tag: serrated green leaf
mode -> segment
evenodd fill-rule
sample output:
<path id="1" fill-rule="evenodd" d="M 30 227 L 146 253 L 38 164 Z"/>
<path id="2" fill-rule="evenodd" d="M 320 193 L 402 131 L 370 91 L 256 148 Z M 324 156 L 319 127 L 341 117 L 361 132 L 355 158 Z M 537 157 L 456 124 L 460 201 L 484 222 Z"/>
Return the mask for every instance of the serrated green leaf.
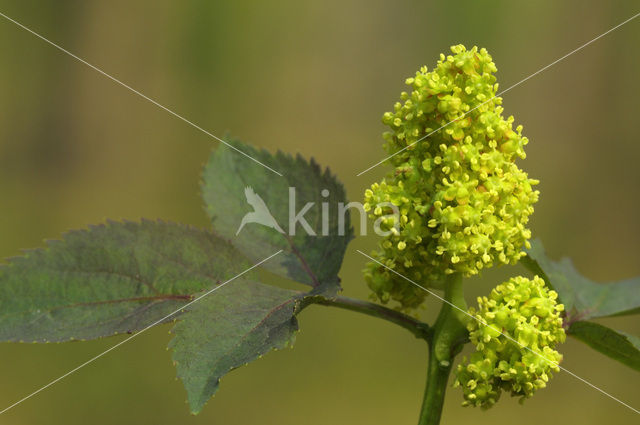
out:
<path id="1" fill-rule="evenodd" d="M 636 278 L 612 283 L 596 283 L 581 275 L 575 268 L 570 259 L 564 258 L 559 261 L 553 261 L 548 258 L 540 241 L 535 240 L 527 252 L 528 256 L 522 259 L 523 264 L 534 273 L 545 279 L 548 285 L 557 291 L 569 317 L 581 320 L 591 318 L 638 313 L 640 306 L 640 278 Z"/>
<path id="2" fill-rule="evenodd" d="M 140 223 L 128 222 L 112 222 L 65 234 L 62 240 L 50 241 L 47 248 L 28 251 L 24 256 L 11 259 L 8 264 L 0 265 L 0 341 L 57 342 L 90 339 L 142 329 L 174 311 L 190 300 L 192 295 L 228 279 L 247 268 L 248 264 L 230 244 L 209 232 L 185 226 L 160 222 L 144 221 Z"/>
<path id="3" fill-rule="evenodd" d="M 173 332 L 175 336 L 170 343 L 178 375 L 182 380 L 187 391 L 189 404 L 193 413 L 198 413 L 209 399 L 217 391 L 221 377 L 233 369 L 246 364 L 273 349 L 281 349 L 293 343 L 295 333 L 298 328 L 295 313 L 297 300 L 301 293 L 258 283 L 240 277 L 214 293 L 201 299 L 198 303 L 194 303 L 189 310 L 175 326 Z"/>
<path id="4" fill-rule="evenodd" d="M 568 331 L 568 334 L 585 343 L 594 349 L 636 370 L 640 371 L 640 339 L 632 335 L 617 331 L 611 329 L 599 324 L 591 322 L 578 321 L 571 324 Z"/>
<path id="5" fill-rule="evenodd" d="M 348 210 L 341 226 L 338 211 L 338 202 L 347 203 L 343 186 L 328 170 L 324 170 L 312 160 L 308 162 L 299 156 L 295 157 L 278 152 L 274 155 L 239 142 L 231 142 L 244 152 L 282 173 L 283 177 L 278 176 L 253 161 L 248 161 L 229 148 L 221 146 L 214 152 L 204 170 L 202 189 L 207 212 L 211 216 L 215 231 L 230 239 L 231 243 L 252 260 L 260 259 L 280 249 L 285 252 L 264 266 L 275 273 L 316 287 L 324 284 L 327 290 L 335 292 L 339 289 L 338 274 L 347 245 L 353 236 Z M 315 204 L 303 215 L 317 236 L 310 235 L 298 224 L 293 236 L 289 230 L 289 187 L 295 187 L 295 203 L 293 216 L 297 215 L 309 201 Z M 263 214 L 262 201 L 277 224 L 270 227 L 255 223 L 246 223 L 236 236 L 244 216 L 258 208 Z M 326 217 L 327 228 L 324 237 L 322 206 L 324 202 L 330 208 Z M 322 196 L 322 190 L 328 190 L 328 196 Z M 345 230 L 343 235 L 339 235 L 341 227 Z"/>

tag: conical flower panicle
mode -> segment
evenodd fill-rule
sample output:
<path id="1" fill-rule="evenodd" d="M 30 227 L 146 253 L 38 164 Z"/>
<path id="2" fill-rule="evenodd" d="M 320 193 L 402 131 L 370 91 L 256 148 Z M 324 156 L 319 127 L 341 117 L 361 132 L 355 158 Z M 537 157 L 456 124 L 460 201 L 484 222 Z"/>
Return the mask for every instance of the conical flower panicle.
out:
<path id="1" fill-rule="evenodd" d="M 524 147 L 528 141 L 522 134 L 522 126 L 513 128 L 514 117 L 503 118 L 502 98 L 496 97 L 496 67 L 487 51 L 475 47 L 470 50 L 460 45 L 451 47 L 452 55 L 442 55 L 435 69 L 428 73 L 426 66 L 406 81 L 412 92 L 403 92 L 393 111 L 384 114 L 383 121 L 391 130 L 384 134 L 386 151 L 392 156 L 388 161 L 393 167 L 385 179 L 365 191 L 365 209 L 373 219 L 381 219 L 381 228 L 391 233 L 380 241 L 375 258 L 400 274 L 426 286 L 439 287 L 445 274 L 458 273 L 468 277 L 496 264 L 513 264 L 523 256 L 531 234 L 526 226 L 539 192 L 532 188 L 538 181 L 529 178 L 514 162 L 525 157 Z M 413 310 L 424 301 L 425 292 L 376 263 L 369 263 L 365 271 L 365 278 L 376 299 L 384 303 L 395 299 L 403 310 Z M 399 217 L 392 217 L 389 202 L 398 208 Z"/>

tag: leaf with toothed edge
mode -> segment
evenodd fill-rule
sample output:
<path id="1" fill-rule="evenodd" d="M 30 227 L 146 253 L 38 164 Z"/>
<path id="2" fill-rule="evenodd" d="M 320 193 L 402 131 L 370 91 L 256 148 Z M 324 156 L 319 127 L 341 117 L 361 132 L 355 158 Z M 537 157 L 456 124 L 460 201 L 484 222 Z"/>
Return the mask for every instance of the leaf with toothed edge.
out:
<path id="1" fill-rule="evenodd" d="M 568 334 L 583 342 L 598 351 L 636 370 L 640 371 L 640 338 L 618 331 L 613 330 L 597 323 L 580 321 L 572 323 L 568 330 Z"/>
<path id="2" fill-rule="evenodd" d="M 521 260 L 530 271 L 541 276 L 549 286 L 558 292 L 560 299 L 565 306 L 569 321 L 583 320 L 591 318 L 632 314 L 640 312 L 640 278 L 635 278 L 613 283 L 596 283 L 581 275 L 567 257 L 556 262 L 549 259 L 546 255 L 542 243 L 538 240 L 533 240 L 530 249 L 526 250 L 528 255 Z"/>
<path id="3" fill-rule="evenodd" d="M 548 258 L 540 241 L 534 240 L 527 252 L 527 256 L 520 260 L 530 271 L 542 277 L 551 288 L 558 292 L 560 301 L 565 305 L 566 315 L 564 321 L 569 335 L 583 342 L 592 348 L 636 370 L 640 370 L 640 338 L 585 320 L 591 318 L 634 314 L 640 312 L 640 278 L 631 279 L 614 283 L 600 284 L 592 281 L 581 275 L 575 268 L 570 260 L 566 258 L 556 262 Z"/>
<path id="4" fill-rule="evenodd" d="M 298 326 L 295 316 L 302 293 L 266 285 L 243 278 L 239 278 L 193 304 L 173 329 L 175 336 L 170 343 L 178 376 L 182 381 L 187 391 L 188 401 L 193 414 L 200 412 L 204 405 L 217 391 L 221 377 L 230 371 L 260 357 L 272 349 L 281 349 L 293 343 Z"/>
<path id="5" fill-rule="evenodd" d="M 237 147 L 287 175 L 273 180 L 274 175 L 261 167 L 254 168 L 223 146 L 213 154 L 204 172 L 203 195 L 215 229 L 225 240 L 213 233 L 181 225 L 144 220 L 140 222 L 112 222 L 65 234 L 62 239 L 48 242 L 47 247 L 33 250 L 0 265 L 0 341 L 57 342 L 88 339 L 141 330 L 151 325 L 180 318 L 173 330 L 174 337 L 170 343 L 178 374 L 185 386 L 192 412 L 197 413 L 216 391 L 223 375 L 273 350 L 292 345 L 298 328 L 296 316 L 302 309 L 321 298 L 332 297 L 340 290 L 338 274 L 347 245 L 353 236 L 348 209 L 339 214 L 338 203 L 347 204 L 343 187 L 328 170 L 323 170 L 315 162 L 279 153 L 275 155 L 233 142 Z M 236 276 L 251 267 L 245 256 L 255 263 L 279 251 L 283 252 L 262 265 L 271 272 L 312 286 L 308 292 L 293 291 L 259 283 L 254 272 Z M 310 235 L 299 225 L 296 234 L 288 234 L 289 210 L 289 187 L 296 187 L 296 199 L 292 209 L 295 216 L 306 203 L 312 203 L 303 216 L 312 230 Z M 245 214 L 260 208 L 268 210 L 266 228 L 249 219 L 237 238 L 235 233 Z M 188 306 L 189 301 L 227 281 L 216 291 Z M 265 222 L 263 213 L 256 222 Z"/>
<path id="6" fill-rule="evenodd" d="M 139 330 L 161 319 L 187 303 L 194 294 L 215 286 L 249 267 L 249 263 L 226 241 L 210 232 L 182 225 L 143 220 L 142 222 L 112 222 L 65 234 L 62 240 L 49 241 L 46 248 L 27 251 L 24 256 L 10 259 L 7 264 L 0 265 L 0 341 L 51 342 L 91 339 Z"/>
<path id="7" fill-rule="evenodd" d="M 284 252 L 263 267 L 277 274 L 315 287 L 319 291 L 331 296 L 339 290 L 338 274 L 347 245 L 354 235 L 350 222 L 349 211 L 344 214 L 344 222 L 339 216 L 338 203 L 348 204 L 343 186 L 327 169 L 323 170 L 313 159 L 308 161 L 299 156 L 295 157 L 279 152 L 274 155 L 236 141 L 230 141 L 233 145 L 272 168 L 282 173 L 281 177 L 252 161 L 248 161 L 229 148 L 222 146 L 213 152 L 203 172 L 202 194 L 215 231 L 228 238 L 234 246 L 252 260 L 258 260 L 280 249 Z M 302 212 L 307 203 L 314 203 L 303 215 L 315 235 L 310 235 L 300 223 L 296 226 L 294 236 L 289 230 L 290 206 L 294 216 Z M 295 205 L 290 205 L 290 187 L 295 187 Z M 239 230 L 246 214 L 254 212 L 258 214 L 251 214 Z M 253 218 L 267 225 L 257 224 Z"/>

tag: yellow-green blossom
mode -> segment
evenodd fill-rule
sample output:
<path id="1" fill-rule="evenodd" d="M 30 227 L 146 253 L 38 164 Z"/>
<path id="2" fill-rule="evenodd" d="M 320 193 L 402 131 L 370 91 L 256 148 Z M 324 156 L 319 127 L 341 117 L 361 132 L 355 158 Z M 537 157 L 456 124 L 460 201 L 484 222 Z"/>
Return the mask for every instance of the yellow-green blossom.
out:
<path id="1" fill-rule="evenodd" d="M 489 297 L 478 298 L 479 310 L 470 309 L 470 313 L 478 320 L 469 321 L 468 328 L 471 342 L 476 346 L 476 352 L 458 366 L 455 385 L 462 388 L 465 400 L 462 405 L 479 406 L 485 408 L 491 407 L 499 398 L 502 391 L 508 391 L 514 396 L 520 396 L 522 400 L 531 396 L 537 390 L 544 387 L 552 375 L 552 371 L 559 371 L 558 363 L 562 360 L 562 355 L 553 349 L 566 338 L 560 315 L 564 308 L 562 304 L 557 304 L 557 292 L 547 289 L 543 280 L 537 276 L 532 280 L 517 276 L 493 289 Z"/>
<path id="2" fill-rule="evenodd" d="M 438 287 L 445 274 L 458 273 L 469 276 L 495 264 L 515 263 L 524 255 L 523 250 L 531 234 L 526 226 L 539 192 L 532 188 L 538 181 L 529 178 L 514 162 L 525 157 L 524 147 L 529 140 L 522 135 L 522 126 L 513 127 L 514 117 L 503 118 L 502 98 L 497 97 L 496 67 L 487 51 L 475 47 L 470 50 L 459 44 L 451 48 L 452 55 L 442 55 L 435 69 L 428 73 L 426 66 L 405 82 L 411 87 L 411 92 L 403 92 L 393 111 L 384 114 L 383 121 L 391 130 L 384 134 L 386 152 L 393 156 L 386 161 L 394 167 L 384 180 L 373 185 L 365 193 L 365 208 L 373 219 L 382 218 L 382 229 L 391 233 L 381 240 L 374 257 L 397 272 L 425 286 Z M 365 271 L 365 278 L 375 297 L 382 302 L 396 300 L 407 311 L 420 305 L 426 295 L 424 291 L 375 263 L 370 263 Z M 392 213 L 391 207 L 382 203 L 391 203 L 399 208 L 400 217 L 382 217 Z"/>

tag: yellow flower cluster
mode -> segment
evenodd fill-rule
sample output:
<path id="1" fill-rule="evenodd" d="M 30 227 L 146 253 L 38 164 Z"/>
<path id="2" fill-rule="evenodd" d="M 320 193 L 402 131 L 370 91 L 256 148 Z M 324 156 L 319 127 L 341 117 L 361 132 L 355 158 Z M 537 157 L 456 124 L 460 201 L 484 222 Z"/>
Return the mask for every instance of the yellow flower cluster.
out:
<path id="1" fill-rule="evenodd" d="M 406 81 L 413 91 L 401 93 L 401 102 L 396 103 L 393 112 L 384 113 L 383 122 L 392 130 L 384 134 L 386 151 L 392 156 L 387 160 L 394 168 L 382 182 L 374 184 L 365 193 L 365 210 L 390 234 L 382 239 L 374 257 L 393 270 L 425 286 L 438 287 L 445 274 L 458 273 L 469 276 L 495 264 L 516 263 L 524 254 L 523 249 L 531 235 L 526 226 L 539 192 L 531 188 L 537 183 L 515 164 L 516 159 L 525 157 L 524 147 L 528 141 L 522 134 L 522 126 L 513 129 L 514 117 L 502 118 L 501 97 L 496 97 L 496 67 L 487 51 L 475 47 L 470 50 L 460 45 L 451 47 L 452 55 L 442 55 L 435 69 L 428 73 L 426 66 Z M 365 277 L 376 298 L 384 303 L 395 299 L 403 310 L 413 309 L 423 302 L 425 292 L 375 263 L 370 263 L 365 271 Z M 397 207 L 398 215 L 393 214 L 391 204 Z"/>
<path id="2" fill-rule="evenodd" d="M 560 313 L 564 310 L 563 304 L 557 304 L 557 292 L 547 289 L 543 280 L 537 276 L 532 280 L 517 276 L 493 289 L 489 297 L 478 298 L 479 308 L 477 312 L 471 308 L 470 313 L 478 320 L 472 320 L 468 325 L 471 341 L 476 347 L 476 352 L 458 366 L 455 385 L 462 388 L 465 400 L 462 404 L 489 408 L 498 400 L 502 391 L 508 391 L 514 396 L 520 396 L 522 400 L 532 396 L 537 389 L 544 388 L 551 376 L 552 371 L 559 371 L 558 364 L 563 356 L 554 350 L 556 344 L 564 342 L 566 337 Z"/>

